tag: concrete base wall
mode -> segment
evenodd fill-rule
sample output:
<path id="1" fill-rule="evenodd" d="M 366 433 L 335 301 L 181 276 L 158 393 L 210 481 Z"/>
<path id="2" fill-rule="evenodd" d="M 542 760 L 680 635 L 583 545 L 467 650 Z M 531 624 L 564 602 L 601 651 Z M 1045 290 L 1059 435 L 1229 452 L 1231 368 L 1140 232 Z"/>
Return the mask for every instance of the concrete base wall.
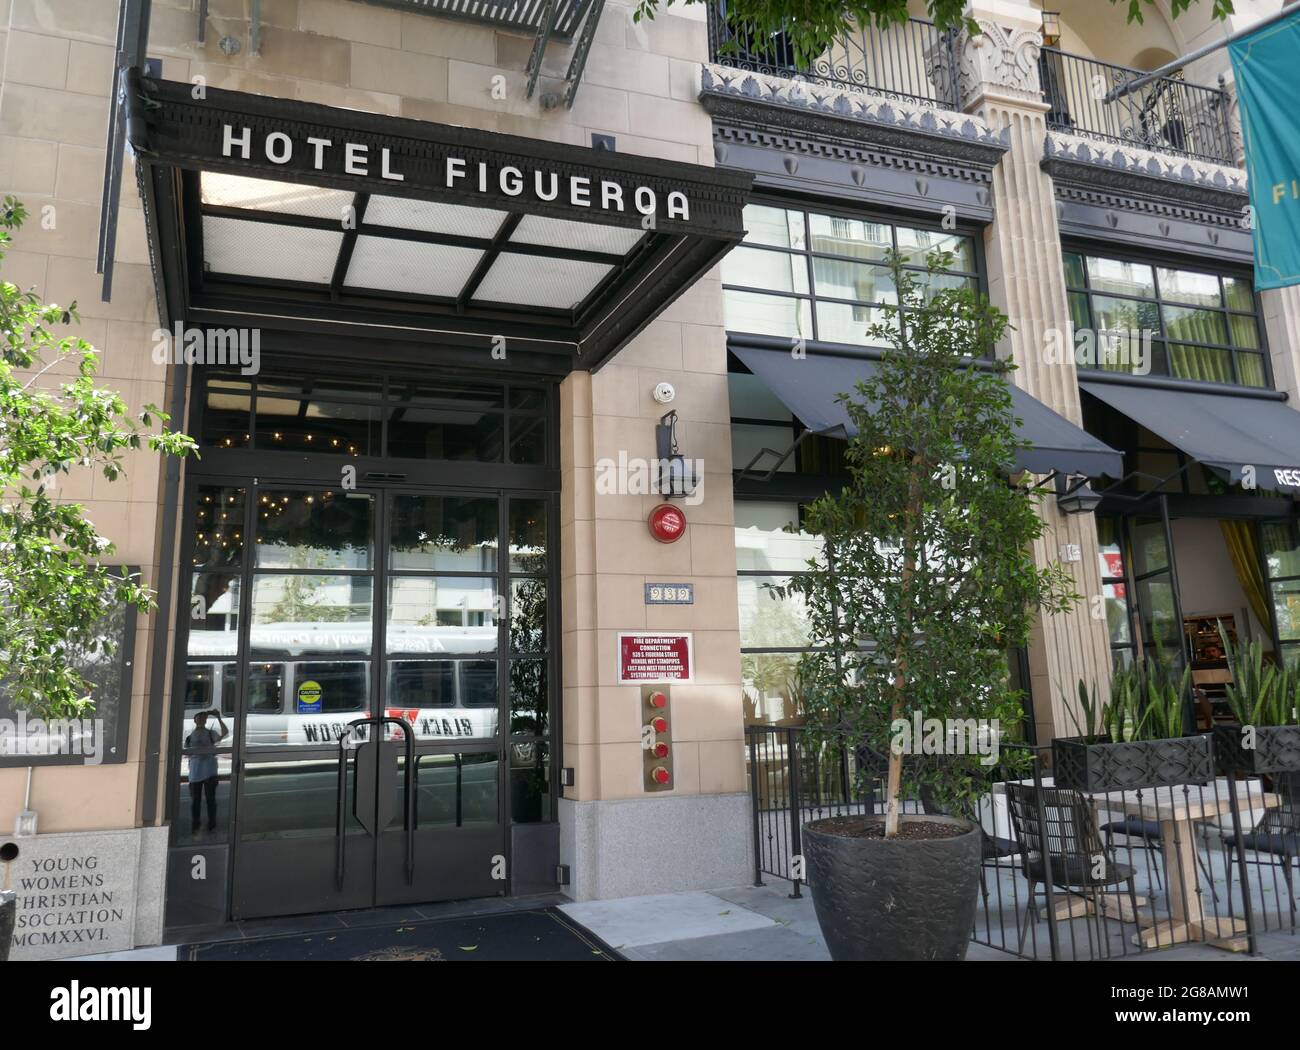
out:
<path id="1" fill-rule="evenodd" d="M 167 831 L 166 827 L 78 833 L 58 833 L 3 840 L 17 845 L 20 855 L 0 873 L 0 884 L 17 892 L 17 911 L 11 960 L 51 959 L 122 950 L 160 943 L 162 934 Z"/>
<path id="2" fill-rule="evenodd" d="M 716 795 L 688 795 L 653 798 L 581 802 L 563 799 L 559 802 L 561 863 L 571 866 L 570 885 L 565 892 L 577 901 L 743 885 L 753 879 L 751 799 L 747 793 Z"/>

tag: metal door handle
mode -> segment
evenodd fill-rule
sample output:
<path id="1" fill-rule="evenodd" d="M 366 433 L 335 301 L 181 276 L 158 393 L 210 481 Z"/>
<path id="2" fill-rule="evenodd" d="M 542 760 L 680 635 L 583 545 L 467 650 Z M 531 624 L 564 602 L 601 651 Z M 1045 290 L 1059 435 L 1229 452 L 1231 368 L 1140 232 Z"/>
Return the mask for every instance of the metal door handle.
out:
<path id="1" fill-rule="evenodd" d="M 403 790 L 406 880 L 408 885 L 413 883 L 415 860 L 414 838 L 415 830 L 415 818 L 414 737 L 410 727 L 404 720 L 388 716 L 377 716 L 356 719 L 348 724 L 347 729 L 339 738 L 339 757 L 336 806 L 336 882 L 338 889 L 342 890 L 345 878 L 346 852 L 346 836 L 345 831 L 347 796 L 346 787 L 348 759 L 347 743 L 352 739 L 353 730 L 362 725 L 375 726 L 375 746 L 382 746 L 378 731 L 385 724 L 397 725 L 403 731 L 406 761 L 403 776 Z"/>

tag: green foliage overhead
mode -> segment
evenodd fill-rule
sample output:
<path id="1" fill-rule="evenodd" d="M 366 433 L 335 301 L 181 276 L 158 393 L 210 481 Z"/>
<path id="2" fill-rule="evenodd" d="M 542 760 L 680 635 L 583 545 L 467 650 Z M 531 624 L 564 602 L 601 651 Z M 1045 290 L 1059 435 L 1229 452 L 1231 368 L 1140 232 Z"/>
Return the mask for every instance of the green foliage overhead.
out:
<path id="1" fill-rule="evenodd" d="M 901 305 L 884 307 L 866 331 L 870 344 L 886 347 L 873 377 L 840 397 L 857 431 L 845 454 L 850 477 L 841 491 L 810 504 L 802 528 L 824 538 L 824 551 L 777 593 L 803 595 L 816 651 L 803 658 L 802 700 L 811 724 L 889 756 L 894 804 L 905 783 L 960 808 L 988 777 L 977 755 L 914 756 L 906 762 L 890 751 L 896 719 L 976 719 L 1001 736 L 1020 720 L 1022 696 L 1009 685 L 1006 652 L 1025 643 L 1036 611 L 1065 612 L 1078 600 L 1069 575 L 1060 565 L 1037 566 L 1030 550 L 1045 528 L 1037 511 L 1042 492 L 1011 482 L 1019 443 L 1005 363 L 993 363 L 993 349 L 1007 329 L 1007 319 L 981 295 L 966 287 L 945 287 L 939 271 L 952 265 L 951 254 L 931 253 L 925 274 L 905 267 L 901 255 L 887 256 Z"/>
<path id="2" fill-rule="evenodd" d="M 836 0 L 727 0 L 727 15 L 729 24 L 750 38 L 765 38 L 784 32 L 799 65 L 807 64 L 824 52 L 835 39 L 861 25 L 873 24 L 883 27 L 904 22 L 909 18 L 908 0 L 857 0 L 847 3 Z M 976 28 L 966 17 L 967 0 L 926 0 L 927 17 L 941 29 Z M 1125 11 L 1127 21 L 1143 23 L 1145 7 L 1155 7 L 1155 0 L 1108 0 Z M 670 6 L 675 0 L 639 0 L 634 18 L 653 18 L 660 8 Z M 1232 0 L 1210 0 L 1214 19 L 1223 20 L 1233 12 Z M 1175 18 L 1199 0 L 1170 0 L 1171 12 Z M 714 3 L 718 0 L 676 0 L 683 3 Z"/>
<path id="3" fill-rule="evenodd" d="M 195 446 L 191 438 L 176 432 L 144 433 L 169 419 L 150 404 L 133 418 L 119 394 L 94 386 L 98 355 L 84 339 L 57 334 L 79 318 L 75 302 L 67 307 L 43 303 L 37 295 L 3 279 L 3 260 L 27 215 L 23 205 L 11 196 L 0 203 L 0 674 L 0 693 L 14 706 L 42 718 L 86 717 L 94 708 L 88 683 L 71 664 L 74 652 L 93 653 L 106 644 L 96 636 L 95 625 L 119 602 L 147 612 L 152 596 L 136 579 L 124 578 L 105 565 L 114 550 L 79 504 L 58 501 L 58 483 L 75 469 L 91 470 L 114 482 L 121 476 L 125 453 L 145 447 L 166 454 L 184 455 Z M 57 383 L 55 375 L 73 375 Z"/>

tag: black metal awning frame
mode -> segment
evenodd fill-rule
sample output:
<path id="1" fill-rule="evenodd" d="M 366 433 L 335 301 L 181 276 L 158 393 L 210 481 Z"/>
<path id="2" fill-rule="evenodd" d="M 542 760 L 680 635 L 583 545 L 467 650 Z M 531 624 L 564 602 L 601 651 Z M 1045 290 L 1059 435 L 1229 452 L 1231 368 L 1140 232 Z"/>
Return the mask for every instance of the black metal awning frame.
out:
<path id="1" fill-rule="evenodd" d="M 468 347 L 485 346 L 502 337 L 528 352 L 563 355 L 571 368 L 596 369 L 743 238 L 743 209 L 751 177 L 704 167 L 210 88 L 203 99 L 194 99 L 191 86 L 144 77 L 132 70 L 125 75 L 128 140 L 135 151 L 163 324 L 257 327 L 428 341 L 439 336 Z M 353 191 L 358 221 L 346 229 L 329 287 L 204 272 L 203 215 L 339 231 L 334 220 L 214 206 L 201 200 L 200 175 L 207 171 Z M 474 291 L 524 214 L 645 231 L 640 243 L 625 256 L 547 245 L 508 244 L 509 253 L 607 264 L 612 269 L 572 310 L 471 303 Z M 348 259 L 358 236 L 367 234 L 482 250 L 482 262 L 457 296 L 440 298 L 388 292 L 366 293 L 344 287 Z M 469 177 L 448 188 L 444 176 L 448 157 L 462 158 L 468 171 L 485 162 L 493 172 L 509 166 L 557 173 L 562 181 L 574 176 L 617 183 L 629 203 L 640 186 L 653 192 L 657 210 L 645 217 L 632 209 L 606 210 L 522 194 L 506 195 L 490 181 L 480 190 Z M 504 211 L 511 216 L 491 239 L 361 226 L 366 204 L 373 193 Z M 247 159 L 222 154 L 225 126 L 249 129 L 256 145 L 278 131 L 299 142 L 315 136 L 387 150 L 404 181 L 346 173 L 339 157 L 315 170 L 307 149 L 285 164 L 272 164 L 255 145 Z M 668 216 L 668 194 L 685 194 L 689 218 Z"/>

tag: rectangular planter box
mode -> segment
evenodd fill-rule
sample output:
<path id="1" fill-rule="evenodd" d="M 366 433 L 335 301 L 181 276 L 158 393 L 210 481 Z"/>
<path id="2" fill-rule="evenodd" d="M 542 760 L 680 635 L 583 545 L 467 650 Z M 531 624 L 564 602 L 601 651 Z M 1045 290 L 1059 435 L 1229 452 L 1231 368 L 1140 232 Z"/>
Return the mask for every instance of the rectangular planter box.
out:
<path id="1" fill-rule="evenodd" d="M 1235 772 L 1259 773 L 1300 771 L 1300 726 L 1263 726 L 1255 728 L 1255 746 L 1251 748 L 1243 747 L 1242 725 L 1237 724 L 1213 726 L 1215 755 L 1219 770 L 1226 773 Z"/>
<path id="2" fill-rule="evenodd" d="M 1088 792 L 1103 792 L 1186 784 L 1205 784 L 1214 778 L 1215 769 L 1212 743 L 1209 734 L 1169 739 L 1113 743 L 1108 740 L 1088 741 L 1083 738 L 1058 738 L 1053 741 L 1053 778 L 1056 786 Z"/>

